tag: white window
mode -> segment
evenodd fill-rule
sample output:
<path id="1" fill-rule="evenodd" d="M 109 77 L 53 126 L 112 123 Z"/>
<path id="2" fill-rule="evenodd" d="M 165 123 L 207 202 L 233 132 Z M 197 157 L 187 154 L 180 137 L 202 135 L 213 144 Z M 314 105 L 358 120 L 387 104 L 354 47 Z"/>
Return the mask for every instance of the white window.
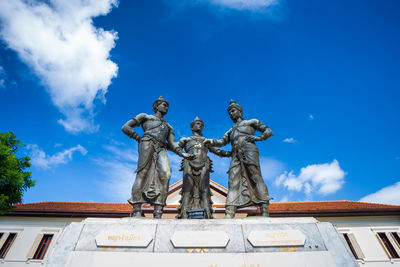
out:
<path id="1" fill-rule="evenodd" d="M 27 258 L 30 259 L 39 260 L 43 260 L 49 248 L 54 235 L 52 234 L 38 234 L 34 241 L 34 242 L 31 248 L 28 253 Z"/>
<path id="2" fill-rule="evenodd" d="M 396 259 L 400 258 L 400 233 L 395 231 L 376 231 L 376 236 L 389 258 L 394 259 Z"/>
<path id="3" fill-rule="evenodd" d="M 347 244 L 355 259 L 364 259 L 365 257 L 353 233 L 342 233 L 342 235 Z"/>
<path id="4" fill-rule="evenodd" d="M 13 233 L 9 232 L 11 233 L 0 233 L 1 234 L 0 239 L 0 259 L 4 259 L 11 247 L 15 239 L 16 239 L 17 233 Z"/>

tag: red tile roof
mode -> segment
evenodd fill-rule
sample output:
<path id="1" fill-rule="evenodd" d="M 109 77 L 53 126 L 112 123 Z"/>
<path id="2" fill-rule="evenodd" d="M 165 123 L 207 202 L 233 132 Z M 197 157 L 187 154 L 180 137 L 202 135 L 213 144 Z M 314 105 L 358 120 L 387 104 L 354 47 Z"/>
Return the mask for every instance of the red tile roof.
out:
<path id="1" fill-rule="evenodd" d="M 372 215 L 400 215 L 400 206 L 394 205 L 390 205 L 352 201 L 312 201 L 308 202 L 293 202 L 271 203 L 270 208 L 270 214 L 274 217 L 297 216 L 349 216 Z M 14 210 L 6 215 L 54 216 L 65 216 L 84 217 L 88 216 L 111 217 L 121 217 L 128 216 L 131 211 L 131 206 L 127 203 L 108 203 L 86 202 L 40 202 L 36 203 L 29 203 L 16 205 Z M 239 212 L 255 213 L 258 210 L 254 207 L 251 207 L 239 210 Z M 165 206 L 165 213 L 176 213 L 176 206 Z M 214 205 L 216 213 L 224 212 L 224 205 Z M 142 207 L 145 213 L 153 211 L 151 206 L 146 205 Z"/>

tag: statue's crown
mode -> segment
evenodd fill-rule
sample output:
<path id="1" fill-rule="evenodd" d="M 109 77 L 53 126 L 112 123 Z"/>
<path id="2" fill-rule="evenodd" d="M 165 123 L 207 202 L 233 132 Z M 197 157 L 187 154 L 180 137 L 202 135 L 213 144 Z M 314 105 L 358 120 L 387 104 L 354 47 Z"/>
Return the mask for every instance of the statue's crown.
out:
<path id="1" fill-rule="evenodd" d="M 156 109 L 159 104 L 163 102 L 165 102 L 169 105 L 168 101 L 166 100 L 161 96 L 159 96 L 159 98 L 154 101 L 153 104 L 153 111 L 156 112 Z"/>
<path id="2" fill-rule="evenodd" d="M 202 121 L 197 115 L 196 118 L 192 121 Z"/>
<path id="3" fill-rule="evenodd" d="M 235 100 L 231 99 L 230 102 L 229 106 L 228 107 L 228 111 L 233 108 L 237 108 L 238 109 L 242 112 L 242 107 L 238 104 L 237 103 Z"/>
<path id="4" fill-rule="evenodd" d="M 157 101 L 167 101 L 161 96 L 159 96 L 159 98 L 155 101 L 159 100 Z"/>
<path id="5" fill-rule="evenodd" d="M 204 123 L 197 115 L 196 118 L 192 121 L 190 125 L 191 125 L 191 128 L 195 122 L 198 121 L 200 121 L 204 126 Z"/>

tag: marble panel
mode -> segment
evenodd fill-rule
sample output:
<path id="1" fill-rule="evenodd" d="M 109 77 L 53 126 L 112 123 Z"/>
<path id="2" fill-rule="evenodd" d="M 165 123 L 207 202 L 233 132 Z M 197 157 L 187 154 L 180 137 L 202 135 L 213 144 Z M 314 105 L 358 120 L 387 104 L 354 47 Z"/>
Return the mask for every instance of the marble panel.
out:
<path id="1" fill-rule="evenodd" d="M 173 233 L 171 237 L 171 241 L 175 248 L 214 248 L 218 247 L 225 248 L 229 240 L 228 235 L 223 231 L 204 231 L 192 230 L 190 231 L 177 231 Z"/>
<path id="2" fill-rule="evenodd" d="M 148 224 L 134 223 L 140 220 L 136 220 L 131 223 L 123 223 L 98 224 L 90 223 L 85 225 L 83 229 L 75 250 L 80 251 L 125 251 L 148 252 L 153 252 L 155 234 L 157 225 L 152 223 Z M 131 246 L 127 247 L 116 244 L 110 244 L 110 247 L 105 244 L 101 246 L 96 245 L 96 237 L 103 233 L 114 233 L 124 235 L 129 235 L 129 233 L 143 233 L 145 240 L 138 240 L 133 242 L 149 241 L 147 246 Z"/>
<path id="3" fill-rule="evenodd" d="M 305 240 L 306 239 L 304 235 L 301 231 L 297 230 L 280 230 L 276 230 L 262 231 L 252 230 L 247 238 L 247 240 L 251 243 L 253 247 L 275 247 L 280 246 L 278 247 L 287 246 L 304 246 Z"/>
<path id="4" fill-rule="evenodd" d="M 244 251 L 244 241 L 240 224 L 225 224 L 220 220 L 180 220 L 172 222 L 160 222 L 157 229 L 157 233 L 155 241 L 154 252 L 189 253 L 194 250 L 194 252 L 200 251 L 208 253 L 219 253 L 242 252 Z M 229 240 L 226 247 L 217 247 L 213 246 L 207 247 L 202 246 L 186 248 L 180 247 L 174 247 L 173 243 L 170 240 L 175 233 L 180 231 L 204 231 L 209 232 L 218 231 L 225 232 Z"/>
<path id="5" fill-rule="evenodd" d="M 321 251 L 326 249 L 324 242 L 315 223 L 287 223 L 291 220 L 286 220 L 286 224 L 270 224 L 266 223 L 258 224 L 242 224 L 243 234 L 245 238 L 245 244 L 246 252 L 277 252 L 300 251 Z M 251 231 L 282 231 L 284 230 L 295 230 L 299 231 L 304 234 L 306 238 L 305 241 L 304 246 L 293 246 L 289 245 L 276 247 L 254 247 L 248 240 Z"/>
<path id="6" fill-rule="evenodd" d="M 95 239 L 97 247 L 135 247 L 146 248 L 153 239 L 154 231 L 150 232 L 146 231 L 139 231 L 141 232 L 131 230 L 127 231 L 118 231 L 112 230 L 114 231 L 103 231 L 98 234 Z"/>

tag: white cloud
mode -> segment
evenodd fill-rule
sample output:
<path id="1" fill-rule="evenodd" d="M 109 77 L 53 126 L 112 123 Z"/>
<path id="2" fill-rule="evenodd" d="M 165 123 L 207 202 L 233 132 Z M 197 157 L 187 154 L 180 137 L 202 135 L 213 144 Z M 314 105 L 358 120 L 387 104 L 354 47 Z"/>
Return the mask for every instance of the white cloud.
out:
<path id="1" fill-rule="evenodd" d="M 337 160 L 334 160 L 330 163 L 309 165 L 306 167 L 301 168 L 299 175 L 295 175 L 293 171 L 289 172 L 285 172 L 276 178 L 275 183 L 278 186 L 285 186 L 288 190 L 297 191 L 302 191 L 306 194 L 307 198 L 311 198 L 311 194 L 315 192 L 322 195 L 326 195 L 334 193 L 340 189 L 344 183 L 344 178 L 346 174 L 340 167 Z"/>
<path id="2" fill-rule="evenodd" d="M 283 198 L 276 202 L 290 202 L 290 200 L 288 196 L 284 196 Z"/>
<path id="3" fill-rule="evenodd" d="M 134 149 L 138 146 L 135 144 L 134 148 L 121 148 L 121 146 L 117 146 L 105 145 L 104 148 L 113 154 L 114 158 L 117 160 L 126 161 L 136 163 L 138 160 L 138 154 L 137 149 Z"/>
<path id="4" fill-rule="evenodd" d="M 283 142 L 288 143 L 297 143 L 297 140 L 291 137 L 289 138 L 287 138 L 283 139 Z"/>
<path id="5" fill-rule="evenodd" d="M 131 191 L 136 175 L 135 171 L 137 167 L 138 155 L 137 143 L 132 141 L 131 145 L 127 145 L 123 143 L 112 145 L 108 145 L 102 146 L 106 149 L 107 153 L 99 157 L 92 159 L 98 167 L 100 174 L 98 178 L 98 184 L 100 191 L 109 201 L 118 202 L 126 202 L 131 195 Z"/>
<path id="6" fill-rule="evenodd" d="M 275 159 L 266 157 L 261 157 L 260 160 L 260 164 L 262 175 L 265 181 L 266 180 L 271 180 L 284 171 L 285 167 L 285 164 Z"/>
<path id="7" fill-rule="evenodd" d="M 374 193 L 368 195 L 363 197 L 358 201 L 367 202 L 378 203 L 387 204 L 400 205 L 400 181 L 394 184 L 383 188 Z"/>
<path id="8" fill-rule="evenodd" d="M 203 0 L 215 5 L 232 9 L 239 10 L 247 10 L 255 12 L 261 12 L 265 11 L 269 8 L 278 4 L 280 2 L 277 0 Z"/>
<path id="9" fill-rule="evenodd" d="M 99 180 L 100 189 L 103 194 L 109 201 L 120 202 L 125 202 L 130 196 L 131 189 L 135 179 L 135 171 L 137 164 L 136 162 L 130 162 L 117 160 L 110 158 L 99 158 L 94 161 L 101 168 L 100 172 L 105 176 L 102 180 Z"/>
<path id="10" fill-rule="evenodd" d="M 101 176 L 98 180 L 99 187 L 104 196 L 110 201 L 119 202 L 125 202 L 130 196 L 131 189 L 135 179 L 135 175 L 134 171 L 136 170 L 138 157 L 137 144 L 133 142 L 133 146 L 128 146 L 124 144 L 112 146 L 108 145 L 104 146 L 108 153 L 106 155 L 93 159 L 96 165 L 98 165 Z"/>
<path id="11" fill-rule="evenodd" d="M 3 88 L 7 87 L 6 86 L 6 74 L 4 69 L 0 64 L 0 89 Z"/>
<path id="12" fill-rule="evenodd" d="M 0 37 L 4 40 L 8 47 L 16 51 L 21 59 L 34 70 L 46 87 L 54 104 L 66 118 L 58 120 L 68 132 L 75 133 L 83 131 L 94 132 L 98 127 L 93 122 L 95 99 L 105 102 L 105 95 L 113 77 L 117 75 L 117 65 L 109 59 L 111 50 L 115 45 L 117 34 L 112 31 L 107 31 L 93 26 L 93 17 L 107 14 L 119 2 L 115 0 L 50 0 L 45 2 L 34 0 L 14 0 L 10 1 L 2 0 L 0 4 L 0 19 L 1 23 Z"/>
<path id="13" fill-rule="evenodd" d="M 310 120 L 314 120 L 314 116 L 311 114 L 310 113 L 309 118 Z"/>
<path id="14" fill-rule="evenodd" d="M 61 164 L 66 164 L 73 159 L 72 158 L 74 152 L 79 151 L 83 155 L 87 155 L 87 150 L 80 145 L 73 147 L 57 153 L 53 155 L 48 155 L 41 149 L 35 144 L 27 146 L 31 151 L 31 159 L 33 166 L 44 169 L 48 169 L 57 166 Z"/>

